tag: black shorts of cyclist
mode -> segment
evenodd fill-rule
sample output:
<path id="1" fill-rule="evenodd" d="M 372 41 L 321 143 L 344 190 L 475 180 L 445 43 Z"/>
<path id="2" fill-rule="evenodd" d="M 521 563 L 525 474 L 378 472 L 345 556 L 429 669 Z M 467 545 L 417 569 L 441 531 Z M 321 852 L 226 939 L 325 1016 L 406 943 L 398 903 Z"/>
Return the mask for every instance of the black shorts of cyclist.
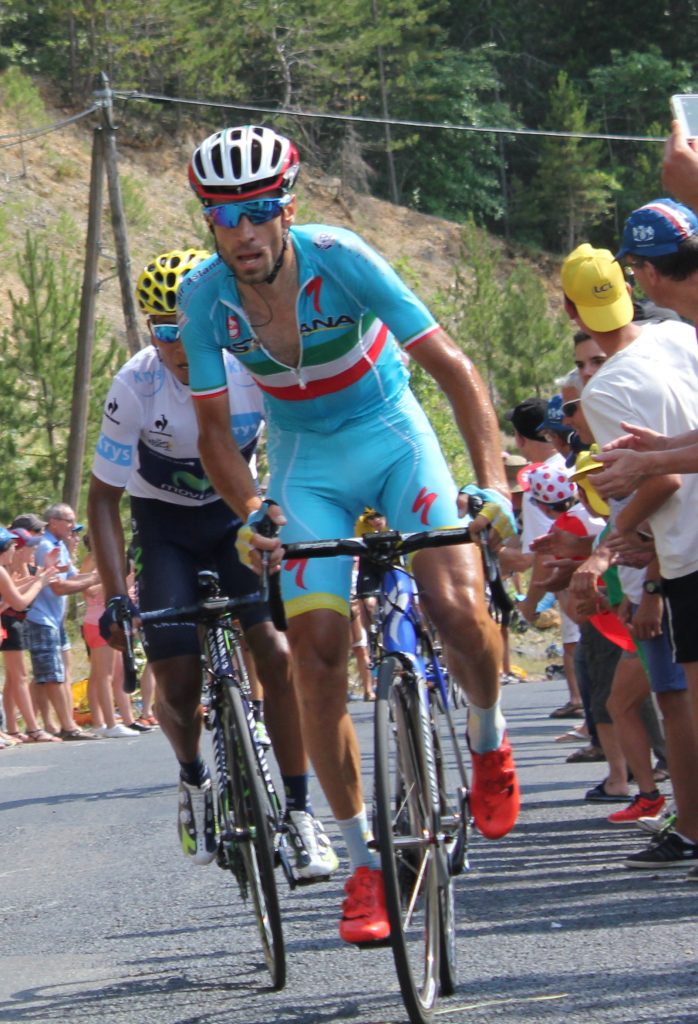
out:
<path id="1" fill-rule="evenodd" d="M 198 600 L 197 575 L 202 569 L 219 573 L 221 594 L 235 598 L 255 593 L 259 587 L 259 576 L 239 562 L 235 547 L 235 541 L 240 522 L 222 500 L 199 507 L 185 507 L 155 500 L 131 497 L 133 536 L 132 546 L 136 568 L 137 602 L 141 611 L 150 611 L 160 608 L 193 604 Z M 144 645 L 149 662 L 183 655 L 198 654 L 200 649 L 195 624 L 177 623 L 143 627 Z M 268 606 L 259 601 L 240 611 L 238 617 L 243 629 L 270 620 Z"/>

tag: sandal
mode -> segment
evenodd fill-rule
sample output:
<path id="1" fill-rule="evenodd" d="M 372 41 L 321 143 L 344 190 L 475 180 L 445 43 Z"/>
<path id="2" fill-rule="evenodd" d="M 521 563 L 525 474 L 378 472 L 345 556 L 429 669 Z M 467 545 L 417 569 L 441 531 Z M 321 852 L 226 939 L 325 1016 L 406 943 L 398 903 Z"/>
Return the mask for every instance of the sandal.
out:
<path id="1" fill-rule="evenodd" d="M 583 706 L 580 704 L 569 700 L 565 705 L 557 709 L 550 713 L 549 717 L 553 719 L 568 718 L 584 718 L 584 713 Z"/>
<path id="2" fill-rule="evenodd" d="M 10 734 L 0 730 L 0 742 L 2 742 L 4 747 L 11 747 L 15 746 L 20 745 L 22 741 Z"/>
<path id="3" fill-rule="evenodd" d="M 59 737 L 52 734 L 43 729 L 38 729 L 36 730 L 29 731 L 24 742 L 36 743 L 51 742 L 63 742 Z"/>
<path id="4" fill-rule="evenodd" d="M 584 799 L 589 802 L 607 803 L 618 802 L 628 803 L 631 799 L 630 793 L 622 794 L 611 794 L 605 788 L 606 778 L 604 780 L 586 792 Z"/>
<path id="5" fill-rule="evenodd" d="M 7 732 L 6 735 L 11 737 L 19 744 L 28 742 L 28 734 L 18 731 L 15 732 Z"/>

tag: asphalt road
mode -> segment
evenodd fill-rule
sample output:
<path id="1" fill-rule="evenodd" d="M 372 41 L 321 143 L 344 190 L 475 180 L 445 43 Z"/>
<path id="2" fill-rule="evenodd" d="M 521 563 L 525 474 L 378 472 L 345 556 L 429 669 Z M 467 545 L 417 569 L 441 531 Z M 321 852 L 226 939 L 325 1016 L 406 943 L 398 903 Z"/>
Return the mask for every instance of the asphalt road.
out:
<path id="1" fill-rule="evenodd" d="M 279 875 L 288 957 L 288 984 L 281 993 L 270 992 L 251 917 L 231 880 L 214 865 L 204 868 L 189 865 L 178 851 L 176 836 L 176 770 L 166 742 L 160 731 L 131 739 L 79 744 L 25 746 L 0 752 L 0 1020 L 16 1022 L 107 1022 L 111 1024 L 290 1024 L 396 1024 L 405 1020 L 390 951 L 361 952 L 342 946 L 336 934 L 344 871 L 329 883 L 290 892 Z M 494 844 L 480 838 L 473 844 L 470 873 L 457 881 L 458 941 L 461 979 L 456 995 L 439 1003 L 434 1021 L 446 1024 L 604 1024 L 610 1022 L 681 1024 L 698 1021 L 698 885 L 685 882 L 685 871 L 630 872 L 621 858 L 645 842 L 638 830 L 607 825 L 604 814 L 615 808 L 583 803 L 584 791 L 603 777 L 603 765 L 566 765 L 567 748 L 553 742 L 561 727 L 547 715 L 564 698 L 562 682 L 512 684 L 503 691 L 525 801 L 519 825 L 510 837 Z M 370 773 L 370 705 L 350 704 L 364 745 L 364 768 Z"/>

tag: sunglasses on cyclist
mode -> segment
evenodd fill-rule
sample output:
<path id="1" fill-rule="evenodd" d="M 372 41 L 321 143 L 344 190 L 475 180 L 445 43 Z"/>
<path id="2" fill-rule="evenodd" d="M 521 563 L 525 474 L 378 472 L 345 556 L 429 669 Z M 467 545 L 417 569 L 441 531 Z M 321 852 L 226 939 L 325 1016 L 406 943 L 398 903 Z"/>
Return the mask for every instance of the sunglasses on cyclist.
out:
<path id="1" fill-rule="evenodd" d="M 150 327 L 154 337 L 159 341 L 166 343 L 174 343 L 180 339 L 180 329 L 178 325 L 174 324 L 156 324 L 151 322 Z"/>
<path id="2" fill-rule="evenodd" d="M 284 207 L 291 203 L 292 195 L 279 197 L 226 203 L 205 208 L 203 212 L 205 216 L 210 217 L 213 224 L 220 227 L 231 228 L 237 227 L 242 217 L 246 217 L 255 225 L 266 223 L 279 215 Z"/>
<path id="3" fill-rule="evenodd" d="M 581 399 L 577 399 L 566 402 L 561 405 L 561 409 L 563 416 L 568 418 L 574 415 L 580 403 Z"/>

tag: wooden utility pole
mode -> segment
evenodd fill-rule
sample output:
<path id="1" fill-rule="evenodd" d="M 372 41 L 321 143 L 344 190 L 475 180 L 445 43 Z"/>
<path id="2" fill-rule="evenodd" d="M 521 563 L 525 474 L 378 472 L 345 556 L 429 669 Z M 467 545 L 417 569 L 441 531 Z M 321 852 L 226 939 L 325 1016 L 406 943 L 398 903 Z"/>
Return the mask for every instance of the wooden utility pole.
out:
<path id="1" fill-rule="evenodd" d="M 104 152 L 110 204 L 112 227 L 115 241 L 118 277 L 120 285 L 123 311 L 129 352 L 133 355 L 142 347 L 138 327 L 139 320 L 136 310 L 126 223 L 123 207 L 118 170 L 116 144 L 116 130 L 113 124 L 112 111 L 112 94 L 106 74 L 102 71 L 101 76 L 102 81 L 104 129 L 105 133 Z"/>
<path id="2" fill-rule="evenodd" d="M 97 273 L 101 242 L 101 229 L 104 173 L 103 130 L 99 127 L 94 129 L 93 138 L 87 236 L 76 354 L 76 358 L 66 472 L 62 500 L 77 510 L 80 494 L 85 443 L 94 336 L 96 295 L 99 287 Z"/>
<path id="3" fill-rule="evenodd" d="M 134 354 L 141 348 L 131 275 L 131 267 L 126 228 L 118 173 L 115 134 L 112 118 L 112 96 L 107 75 L 100 73 L 100 87 L 93 95 L 103 112 L 104 126 L 94 129 L 89 202 L 87 237 L 76 354 L 75 372 L 63 500 L 78 510 L 85 452 L 93 349 L 94 345 L 96 296 L 100 286 L 97 274 L 101 245 L 103 194 L 105 166 L 109 193 L 112 226 L 115 240 L 117 265 L 129 353 Z"/>
<path id="4" fill-rule="evenodd" d="M 389 119 L 389 111 L 383 52 L 380 42 L 377 46 L 377 54 L 382 115 L 384 122 L 384 133 L 385 139 L 387 171 L 390 194 L 392 203 L 398 206 L 400 199 L 395 168 Z M 379 16 L 377 0 L 372 0 L 372 12 L 375 26 L 379 25 Z"/>

